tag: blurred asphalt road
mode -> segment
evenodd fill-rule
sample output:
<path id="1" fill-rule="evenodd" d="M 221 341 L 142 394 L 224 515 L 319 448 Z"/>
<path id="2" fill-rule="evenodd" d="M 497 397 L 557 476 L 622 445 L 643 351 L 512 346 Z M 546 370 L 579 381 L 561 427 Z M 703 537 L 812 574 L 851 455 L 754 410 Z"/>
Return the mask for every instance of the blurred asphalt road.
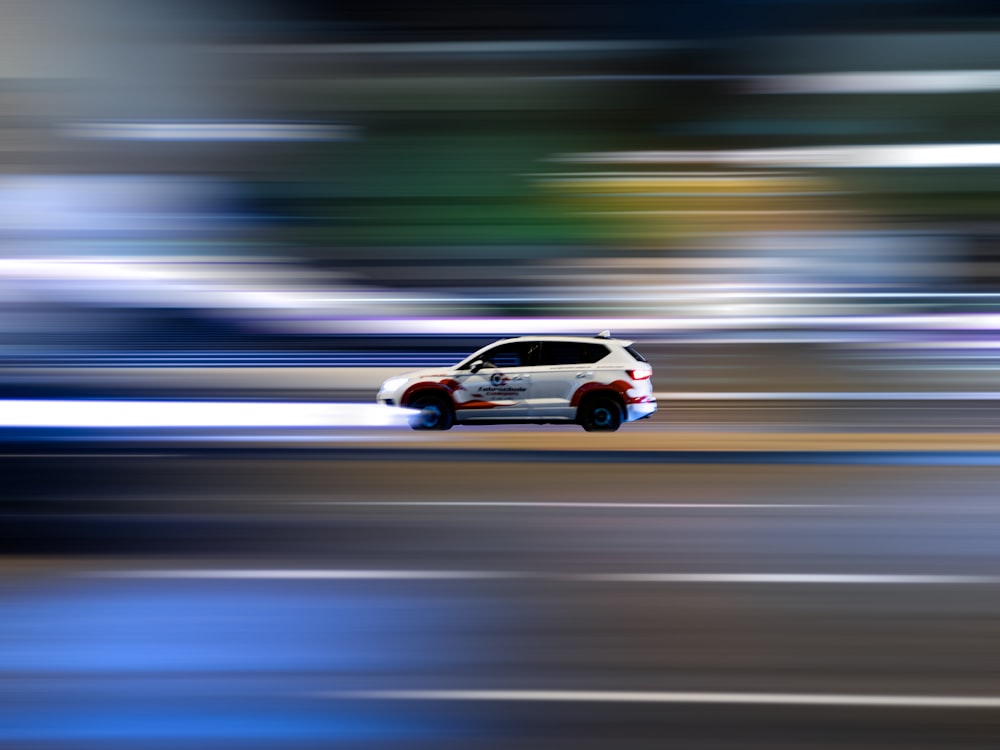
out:
<path id="1" fill-rule="evenodd" d="M 1000 466 L 959 466 L 757 463 L 750 456 L 719 464 L 629 459 L 633 452 L 549 451 L 521 461 L 517 452 L 547 440 L 522 430 L 453 431 L 435 448 L 289 450 L 122 452 L 20 452 L 3 456 L 5 547 L 0 650 L 0 744 L 7 747 L 84 748 L 215 747 L 532 748 L 992 748 L 1000 744 L 1000 534 L 996 489 Z M 558 428 L 547 438 L 552 446 L 591 439 L 641 441 L 648 431 L 596 436 Z M 453 441 L 493 442 L 488 454 L 464 453 Z"/>

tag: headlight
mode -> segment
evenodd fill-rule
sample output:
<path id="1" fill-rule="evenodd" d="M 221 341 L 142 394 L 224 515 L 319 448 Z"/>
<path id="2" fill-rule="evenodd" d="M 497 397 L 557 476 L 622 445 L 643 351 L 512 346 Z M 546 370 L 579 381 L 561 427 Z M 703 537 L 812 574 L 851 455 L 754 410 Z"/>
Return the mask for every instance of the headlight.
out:
<path id="1" fill-rule="evenodd" d="M 387 379 L 382 385 L 381 390 L 387 392 L 396 390 L 403 386 L 407 382 L 408 378 L 405 376 L 400 376 Z"/>

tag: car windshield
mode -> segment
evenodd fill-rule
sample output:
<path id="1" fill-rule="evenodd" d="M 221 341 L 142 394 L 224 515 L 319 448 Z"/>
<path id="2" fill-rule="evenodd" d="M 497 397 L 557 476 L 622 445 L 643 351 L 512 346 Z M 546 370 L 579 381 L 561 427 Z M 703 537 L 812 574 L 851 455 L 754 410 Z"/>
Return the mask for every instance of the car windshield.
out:
<path id="1" fill-rule="evenodd" d="M 459 362 L 455 367 L 459 370 L 465 370 L 469 369 L 474 361 L 478 358 L 478 354 L 472 354 L 467 357 Z"/>

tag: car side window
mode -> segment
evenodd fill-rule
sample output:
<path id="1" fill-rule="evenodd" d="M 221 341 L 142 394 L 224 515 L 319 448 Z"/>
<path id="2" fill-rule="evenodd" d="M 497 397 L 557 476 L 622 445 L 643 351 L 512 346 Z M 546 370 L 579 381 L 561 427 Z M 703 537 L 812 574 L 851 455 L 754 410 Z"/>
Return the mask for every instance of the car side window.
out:
<path id="1" fill-rule="evenodd" d="M 582 345 L 582 363 L 595 363 L 605 358 L 611 352 L 606 345 L 586 343 Z"/>
<path id="2" fill-rule="evenodd" d="M 531 342 L 517 342 L 497 346 L 483 353 L 479 358 L 486 362 L 485 367 L 506 368 L 530 366 L 535 360 L 534 356 L 537 346 Z"/>
<path id="3" fill-rule="evenodd" d="M 543 344 L 542 351 L 541 364 L 550 366 L 584 364 L 594 363 L 605 357 L 609 352 L 606 346 L 599 344 L 594 344 L 579 342 L 548 341 Z"/>

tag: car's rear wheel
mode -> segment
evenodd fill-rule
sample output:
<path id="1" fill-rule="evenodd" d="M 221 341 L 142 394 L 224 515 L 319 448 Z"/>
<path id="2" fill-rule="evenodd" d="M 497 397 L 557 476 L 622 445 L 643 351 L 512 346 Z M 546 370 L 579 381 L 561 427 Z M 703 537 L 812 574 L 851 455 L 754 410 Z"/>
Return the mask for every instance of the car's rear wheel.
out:
<path id="1" fill-rule="evenodd" d="M 623 421 L 623 415 L 622 408 L 617 401 L 609 397 L 595 397 L 587 400 L 581 405 L 578 416 L 578 421 L 585 431 L 605 431 L 609 432 L 618 430 Z"/>
<path id="2" fill-rule="evenodd" d="M 433 394 L 427 395 L 418 395 L 407 404 L 408 408 L 419 410 L 420 413 L 412 416 L 409 421 L 410 426 L 415 430 L 448 430 L 454 425 L 454 414 L 451 406 L 444 397 Z"/>

